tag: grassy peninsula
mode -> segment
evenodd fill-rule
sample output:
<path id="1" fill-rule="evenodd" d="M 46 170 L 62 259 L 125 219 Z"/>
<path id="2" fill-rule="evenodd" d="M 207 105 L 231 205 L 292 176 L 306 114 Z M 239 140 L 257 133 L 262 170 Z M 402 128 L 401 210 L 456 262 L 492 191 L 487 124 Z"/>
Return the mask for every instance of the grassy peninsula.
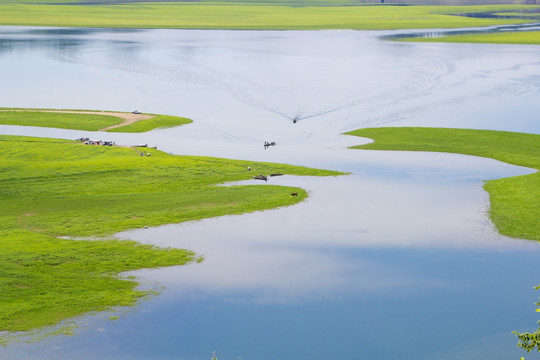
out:
<path id="1" fill-rule="evenodd" d="M 145 132 L 159 128 L 164 128 L 182 125 L 193 122 L 186 118 L 173 116 L 152 114 L 137 114 L 121 112 L 70 110 L 28 109 L 18 109 L 0 108 L 0 125 L 7 125 L 33 126 L 92 131 L 125 132 Z"/>
<path id="2" fill-rule="evenodd" d="M 184 264 L 194 259 L 194 254 L 184 250 L 162 249 L 119 240 L 107 240 L 110 235 L 122 230 L 193 220 L 228 214 L 236 214 L 294 204 L 307 197 L 303 189 L 277 186 L 215 186 L 223 182 L 249 179 L 256 174 L 335 175 L 339 173 L 285 165 L 228 160 L 208 157 L 174 156 L 149 148 L 94 146 L 66 140 L 8 136 L 0 136 L 0 184 L 0 294 L 0 331 L 22 331 L 53 324 L 70 317 L 119 305 L 131 305 L 147 293 L 135 289 L 136 281 L 118 278 L 120 272 L 136 269 Z M 291 192 L 298 192 L 298 197 L 290 196 Z M 86 237 L 95 239 L 87 242 Z"/>
<path id="3" fill-rule="evenodd" d="M 156 115 L 151 118 L 139 121 L 114 128 L 110 128 L 104 131 L 111 132 L 138 133 L 150 131 L 156 129 L 161 129 L 173 127 L 187 124 L 193 122 L 192 120 L 184 117 L 180 117 L 165 115 Z"/>
<path id="4" fill-rule="evenodd" d="M 472 27 L 532 22 L 528 19 L 512 18 L 477 18 L 461 16 L 466 13 L 492 12 L 505 13 L 514 13 L 524 9 L 533 9 L 531 5 L 446 6 L 402 6 L 363 4 L 357 1 L 334 1 L 326 0 L 293 2 L 264 0 L 260 1 L 196 2 L 132 2 L 111 4 L 70 1 L 45 2 L 41 1 L 4 1 L 0 5 L 0 25 L 37 26 L 88 27 L 210 29 L 298 30 L 303 29 L 362 29 L 366 30 L 385 29 L 411 29 Z"/>
<path id="5" fill-rule="evenodd" d="M 540 31 L 513 31 L 511 32 L 483 33 L 473 34 L 454 35 L 431 38 L 424 38 L 420 37 L 410 38 L 401 38 L 400 41 L 415 42 L 440 42 L 463 43 L 479 43 L 502 44 L 540 45 Z"/>
<path id="6" fill-rule="evenodd" d="M 358 149 L 448 152 L 492 158 L 498 160 L 512 164 L 536 169 L 540 169 L 540 135 L 497 131 L 460 129 L 403 127 L 397 128 L 369 128 L 352 131 L 346 134 L 373 139 L 376 142 L 353 147 Z M 484 186 L 485 190 L 489 193 L 491 205 L 489 212 L 490 216 L 498 231 L 502 234 L 513 237 L 540 241 L 540 206 L 540 171 L 533 174 L 489 181 Z"/>

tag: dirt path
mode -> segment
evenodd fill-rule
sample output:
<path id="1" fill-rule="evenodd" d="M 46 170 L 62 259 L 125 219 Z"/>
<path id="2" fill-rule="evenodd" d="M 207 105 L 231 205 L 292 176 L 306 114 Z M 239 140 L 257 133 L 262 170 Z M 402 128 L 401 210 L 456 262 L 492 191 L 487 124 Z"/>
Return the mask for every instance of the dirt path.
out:
<path id="1" fill-rule="evenodd" d="M 155 115 L 137 114 L 122 112 L 95 111 L 86 111 L 64 110 L 52 110 L 30 109 L 17 109 L 19 110 L 2 109 L 1 111 L 18 111 L 22 112 L 27 111 L 41 112 L 58 113 L 86 114 L 105 115 L 114 116 L 119 118 L 123 120 L 123 122 L 119 124 L 110 126 L 105 128 L 99 129 L 99 131 L 103 131 L 124 126 L 137 122 L 137 121 L 150 119 L 155 117 Z"/>

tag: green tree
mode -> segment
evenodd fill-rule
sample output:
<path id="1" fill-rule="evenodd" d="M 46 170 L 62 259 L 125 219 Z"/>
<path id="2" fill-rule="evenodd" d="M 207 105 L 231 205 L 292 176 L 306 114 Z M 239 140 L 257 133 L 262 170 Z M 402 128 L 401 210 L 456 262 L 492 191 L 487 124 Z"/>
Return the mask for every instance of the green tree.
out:
<path id="1" fill-rule="evenodd" d="M 518 346 L 528 352 L 529 352 L 535 349 L 540 353 L 540 326 L 539 327 L 536 331 L 531 333 L 527 332 L 521 333 L 517 331 L 512 332 L 517 335 L 519 339 Z M 536 312 L 540 312 L 540 297 L 539 300 L 535 305 L 537 305 Z M 540 289 L 540 284 L 534 288 L 536 290 Z M 538 324 L 540 325 L 540 321 L 539 319 Z M 521 360 L 525 359 L 522 356 Z"/>

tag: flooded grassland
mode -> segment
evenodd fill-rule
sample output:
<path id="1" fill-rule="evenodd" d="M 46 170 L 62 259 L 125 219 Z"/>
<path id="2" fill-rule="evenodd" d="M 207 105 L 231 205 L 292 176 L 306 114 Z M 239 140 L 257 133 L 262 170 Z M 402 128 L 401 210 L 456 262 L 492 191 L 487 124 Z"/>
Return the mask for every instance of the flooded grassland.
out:
<path id="1" fill-rule="evenodd" d="M 488 218 L 489 200 L 481 185 L 487 180 L 530 173 L 534 170 L 483 158 L 452 154 L 364 151 L 346 149 L 362 140 L 339 134 L 359 128 L 392 125 L 472 128 L 538 133 L 540 50 L 537 46 L 449 44 L 415 44 L 381 41 L 379 37 L 399 33 L 346 31 L 288 32 L 70 29 L 4 27 L 0 29 L 0 67 L 12 70 L 2 75 L 1 107 L 98 109 L 160 113 L 191 118 L 192 124 L 140 134 L 106 133 L 117 144 L 147 143 L 174 154 L 196 154 L 254 161 L 268 161 L 350 172 L 349 176 L 312 178 L 281 176 L 270 179 L 267 184 L 300 187 L 310 192 L 307 200 L 292 207 L 126 232 L 116 235 L 149 244 L 191 249 L 206 259 L 202 263 L 130 273 L 143 281 L 143 288 L 164 287 L 162 294 L 124 313 L 115 321 L 100 313 L 76 320 L 80 326 L 73 336 L 58 336 L 35 342 L 16 342 L 0 349 L 2 356 L 12 359 L 96 359 L 201 359 L 215 350 L 221 358 L 294 359 L 302 358 L 503 359 L 522 356 L 511 331 L 534 327 L 534 287 L 537 283 L 539 243 L 499 236 Z M 72 139 L 98 136 L 99 132 L 3 125 L 0 133 Z M 265 149 L 264 141 L 277 143 Z"/>

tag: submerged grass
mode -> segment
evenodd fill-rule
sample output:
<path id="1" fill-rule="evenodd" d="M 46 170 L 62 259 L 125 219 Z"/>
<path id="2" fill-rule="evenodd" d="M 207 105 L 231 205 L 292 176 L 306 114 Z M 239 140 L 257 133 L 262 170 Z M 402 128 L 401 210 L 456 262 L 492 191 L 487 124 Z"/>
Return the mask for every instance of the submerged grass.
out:
<path id="1" fill-rule="evenodd" d="M 477 18 L 458 16 L 460 14 L 475 12 L 514 12 L 524 9 L 533 9 L 532 5 L 480 6 L 399 6 L 383 5 L 349 6 L 349 2 L 342 1 L 336 4 L 329 1 L 302 2 L 301 6 L 284 2 L 264 2 L 259 3 L 231 2 L 224 3 L 216 2 L 174 2 L 120 3 L 111 5 L 99 4 L 94 5 L 51 3 L 44 3 L 29 1 L 24 3 L 5 1 L 0 4 L 0 24 L 9 25 L 84 27 L 147 28 L 218 29 L 274 29 L 278 30 L 293 29 L 404 29 L 429 28 L 452 28 L 524 23 L 530 21 L 525 19 L 507 19 Z"/>
<path id="2" fill-rule="evenodd" d="M 89 114 L 82 111 L 74 111 L 78 113 L 66 113 L 61 110 L 20 109 L 11 109 L 5 108 L 0 110 L 0 124 L 5 125 L 34 126 L 92 131 L 96 131 L 123 123 L 123 119 L 117 116 L 102 114 Z M 192 120 L 181 117 L 162 115 L 156 115 L 152 118 L 138 121 L 134 123 L 106 130 L 109 132 L 146 132 L 158 128 L 164 128 L 182 125 L 193 122 Z"/>
<path id="3" fill-rule="evenodd" d="M 236 214 L 294 204 L 308 196 L 303 189 L 277 186 L 215 186 L 220 183 L 251 178 L 253 172 L 265 174 L 278 173 L 301 175 L 336 175 L 340 173 L 285 165 L 228 160 L 208 157 L 174 156 L 152 149 L 143 149 L 152 156 L 141 156 L 134 148 L 86 146 L 73 141 L 24 137 L 0 136 L 0 185 L 0 294 L 0 330 L 21 331 L 54 324 L 61 320 L 91 311 L 99 311 L 115 306 L 131 305 L 147 293 L 135 289 L 136 281 L 118 278 L 119 273 L 129 270 L 182 264 L 194 260 L 194 254 L 184 250 L 157 248 L 128 241 L 112 240 L 72 240 L 84 237 L 106 237 L 121 230 L 193 220 L 228 214 Z M 298 192 L 298 197 L 289 196 L 291 192 Z"/>
<path id="4" fill-rule="evenodd" d="M 346 134 L 375 139 L 374 143 L 353 147 L 359 149 L 450 152 L 491 158 L 512 164 L 536 169 L 540 169 L 540 135 L 498 131 L 459 129 L 431 128 L 411 128 L 371 128 L 352 131 Z M 484 187 L 490 196 L 491 206 L 489 212 L 490 216 L 498 231 L 502 234 L 513 237 L 540 241 L 540 197 L 540 171 L 532 174 L 495 180 L 487 182 Z"/>

